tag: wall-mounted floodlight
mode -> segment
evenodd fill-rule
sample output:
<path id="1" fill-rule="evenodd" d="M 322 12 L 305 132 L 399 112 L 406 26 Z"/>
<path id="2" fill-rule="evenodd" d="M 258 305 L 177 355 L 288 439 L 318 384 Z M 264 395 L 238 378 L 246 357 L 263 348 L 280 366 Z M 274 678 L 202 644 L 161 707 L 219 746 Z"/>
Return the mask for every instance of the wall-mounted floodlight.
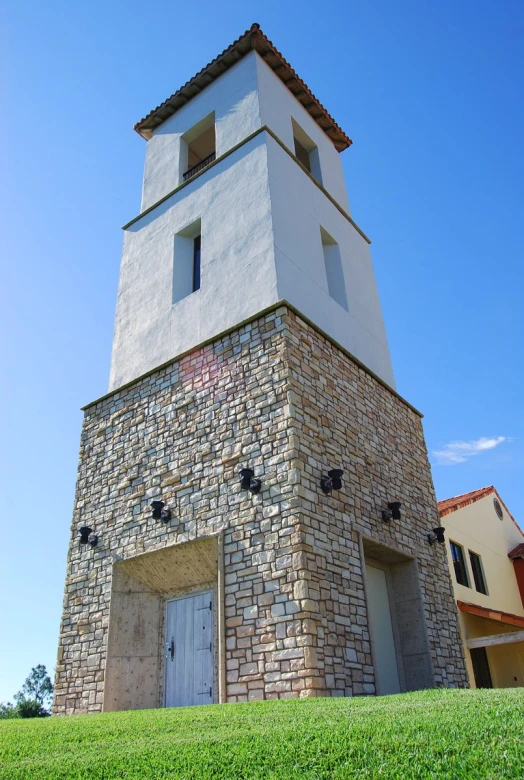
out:
<path id="1" fill-rule="evenodd" d="M 396 501 L 388 503 L 388 510 L 382 510 L 382 520 L 385 522 L 390 522 L 392 519 L 397 520 L 401 520 L 401 515 L 400 511 L 401 507 L 401 502 Z"/>
<path id="2" fill-rule="evenodd" d="M 244 490 L 248 490 L 254 494 L 258 494 L 261 488 L 261 481 L 254 478 L 254 471 L 249 468 L 244 468 L 240 470 L 241 484 L 241 488 Z"/>
<path id="3" fill-rule="evenodd" d="M 98 536 L 95 534 L 93 534 L 92 528 L 85 526 L 79 528 L 80 539 L 79 542 L 82 545 L 89 544 L 93 548 L 97 545 L 98 541 Z"/>
<path id="4" fill-rule="evenodd" d="M 445 541 L 444 533 L 446 528 L 439 526 L 434 528 L 432 532 L 427 535 L 428 543 L 433 544 L 436 542 L 443 544 Z"/>
<path id="5" fill-rule="evenodd" d="M 322 490 L 326 495 L 330 494 L 334 490 L 340 490 L 342 487 L 342 477 L 343 473 L 344 473 L 342 469 L 331 469 L 327 474 L 327 476 L 322 476 L 321 478 L 320 485 Z"/>
<path id="6" fill-rule="evenodd" d="M 168 523 L 171 519 L 172 513 L 170 509 L 165 507 L 165 503 L 159 500 L 155 500 L 151 502 L 152 514 L 152 519 L 160 520 L 164 523 Z"/>

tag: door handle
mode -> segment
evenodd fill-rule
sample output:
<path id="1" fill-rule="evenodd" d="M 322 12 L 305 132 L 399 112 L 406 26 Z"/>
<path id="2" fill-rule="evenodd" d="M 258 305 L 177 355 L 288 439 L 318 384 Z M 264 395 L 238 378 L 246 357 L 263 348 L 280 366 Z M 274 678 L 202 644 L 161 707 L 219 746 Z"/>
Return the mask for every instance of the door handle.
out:
<path id="1" fill-rule="evenodd" d="M 170 642 L 166 643 L 166 659 L 170 654 L 171 661 L 174 661 L 174 654 L 175 650 L 174 643 L 174 638 L 172 637 Z"/>

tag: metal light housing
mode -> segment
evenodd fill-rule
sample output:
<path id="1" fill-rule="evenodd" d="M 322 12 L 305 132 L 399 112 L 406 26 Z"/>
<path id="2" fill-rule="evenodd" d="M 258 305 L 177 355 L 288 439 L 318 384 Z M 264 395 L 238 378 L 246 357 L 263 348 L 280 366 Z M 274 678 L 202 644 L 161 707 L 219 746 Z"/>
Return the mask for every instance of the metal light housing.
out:
<path id="1" fill-rule="evenodd" d="M 79 530 L 80 538 L 79 543 L 82 545 L 89 544 L 93 548 L 97 545 L 98 541 L 98 535 L 94 534 L 91 528 L 86 526 L 82 526 Z"/>
<path id="2" fill-rule="evenodd" d="M 241 484 L 241 489 L 250 491 L 253 494 L 258 494 L 261 488 L 261 480 L 254 478 L 254 473 L 253 469 L 248 468 L 244 468 L 240 470 Z"/>
<path id="3" fill-rule="evenodd" d="M 401 519 L 401 515 L 400 510 L 402 505 L 400 501 L 396 501 L 388 503 L 388 509 L 391 510 L 392 514 L 392 518 L 395 520 L 399 520 Z"/>
<path id="4" fill-rule="evenodd" d="M 400 510 L 402 505 L 400 501 L 396 501 L 388 503 L 388 510 L 382 510 L 382 521 L 389 523 L 392 519 L 397 520 L 401 520 L 401 515 Z"/>
<path id="5" fill-rule="evenodd" d="M 342 477 L 343 473 L 344 473 L 342 469 L 332 469 L 327 472 L 327 476 L 322 476 L 321 478 L 320 485 L 322 490 L 326 495 L 330 494 L 334 490 L 340 490 L 342 487 Z"/>
<path id="6" fill-rule="evenodd" d="M 165 523 L 167 523 L 171 520 L 172 513 L 170 509 L 165 507 L 165 503 L 160 500 L 155 500 L 151 502 L 152 514 L 152 519 L 160 520 Z"/>
<path id="7" fill-rule="evenodd" d="M 427 538 L 429 543 L 433 544 L 436 542 L 440 544 L 445 543 L 445 535 L 444 537 L 445 527 L 439 526 L 433 529 L 432 533 L 428 534 Z"/>

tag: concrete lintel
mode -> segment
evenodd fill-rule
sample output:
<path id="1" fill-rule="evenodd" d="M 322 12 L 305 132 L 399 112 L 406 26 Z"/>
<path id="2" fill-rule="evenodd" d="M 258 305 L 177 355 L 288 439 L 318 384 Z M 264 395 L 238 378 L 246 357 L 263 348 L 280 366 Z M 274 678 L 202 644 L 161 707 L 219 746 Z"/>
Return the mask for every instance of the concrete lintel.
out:
<path id="1" fill-rule="evenodd" d="M 510 632 L 504 634 L 490 635 L 467 640 L 466 642 L 468 649 L 474 649 L 479 648 L 519 642 L 524 642 L 524 630 L 520 631 Z"/>

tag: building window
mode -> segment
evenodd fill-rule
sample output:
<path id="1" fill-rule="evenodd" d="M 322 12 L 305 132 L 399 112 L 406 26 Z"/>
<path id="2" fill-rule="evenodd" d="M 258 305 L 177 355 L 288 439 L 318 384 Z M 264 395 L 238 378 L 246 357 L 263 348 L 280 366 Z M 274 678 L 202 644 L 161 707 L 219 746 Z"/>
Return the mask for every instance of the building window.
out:
<path id="1" fill-rule="evenodd" d="M 459 545 L 451 541 L 450 543 L 451 554 L 455 572 L 455 575 L 457 583 L 465 586 L 470 587 L 466 568 L 463 548 Z"/>
<path id="2" fill-rule="evenodd" d="M 474 581 L 477 592 L 487 595 L 487 589 L 485 581 L 481 557 L 471 551 L 469 551 L 470 562 Z"/>
<path id="3" fill-rule="evenodd" d="M 192 291 L 194 292 L 200 289 L 200 264 L 201 242 L 201 236 L 199 235 L 193 239 L 193 287 Z"/>
<path id="4" fill-rule="evenodd" d="M 201 285 L 201 221 L 197 220 L 174 236 L 172 303 L 176 303 L 186 297 L 199 290 Z"/>
<path id="5" fill-rule="evenodd" d="M 336 241 L 321 227 L 320 230 L 329 295 L 334 300 L 348 312 L 348 304 L 340 248 Z"/>
<path id="6" fill-rule="evenodd" d="M 292 119 L 294 146 L 294 152 L 296 157 L 299 161 L 314 178 L 322 185 L 322 180 L 318 150 L 317 146 L 313 142 L 296 122 Z"/>
<path id="7" fill-rule="evenodd" d="M 180 169 L 182 173 L 182 178 L 185 182 L 216 159 L 215 113 L 213 112 L 181 136 L 180 147 Z"/>

